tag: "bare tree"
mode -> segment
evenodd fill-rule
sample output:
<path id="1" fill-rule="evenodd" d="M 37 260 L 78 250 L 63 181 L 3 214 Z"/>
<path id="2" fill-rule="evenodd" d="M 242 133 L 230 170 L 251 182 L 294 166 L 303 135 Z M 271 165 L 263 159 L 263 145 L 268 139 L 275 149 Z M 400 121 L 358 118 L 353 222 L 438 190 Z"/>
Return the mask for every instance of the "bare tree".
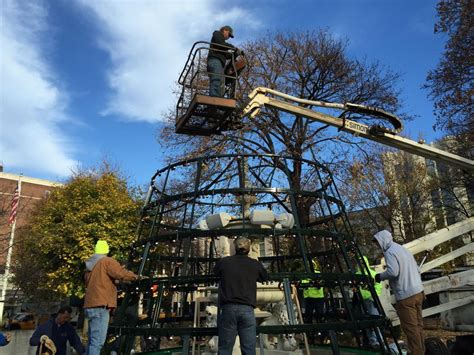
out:
<path id="1" fill-rule="evenodd" d="M 451 137 L 446 137 L 439 142 L 441 148 L 474 160 L 474 120 L 473 107 L 474 85 L 474 54 L 473 50 L 474 42 L 474 2 L 467 0 L 440 0 L 437 6 L 438 20 L 434 27 L 435 33 L 443 33 L 448 35 L 448 40 L 445 45 L 445 50 L 436 68 L 428 72 L 427 81 L 424 87 L 429 90 L 429 97 L 434 100 L 434 112 L 437 118 L 435 127 L 445 130 Z M 453 214 L 471 216 L 474 209 L 474 180 L 472 174 L 445 166 L 439 166 L 440 191 L 446 206 Z M 467 199 L 462 197 L 467 195 Z"/>
<path id="2" fill-rule="evenodd" d="M 422 236 L 436 229 L 435 217 L 437 212 L 432 202 L 431 195 L 438 187 L 437 180 L 432 178 L 428 173 L 428 167 L 423 159 L 404 152 L 379 151 L 365 158 L 354 162 L 347 173 L 346 184 L 342 187 L 344 194 L 348 199 L 347 203 L 350 210 L 359 211 L 354 217 L 358 220 L 364 221 L 362 230 L 369 238 L 375 231 L 389 227 L 394 233 L 395 237 L 404 243 Z"/>
<path id="3" fill-rule="evenodd" d="M 426 88 L 430 90 L 430 96 L 435 102 L 436 128 L 446 129 L 450 133 L 466 135 L 467 141 L 474 142 L 474 126 L 473 103 L 472 99 L 474 95 L 474 55 L 473 50 L 474 40 L 474 3 L 469 0 L 440 0 L 437 6 L 438 21 L 435 25 L 435 33 L 446 33 L 449 37 L 445 46 L 445 50 L 436 68 L 428 72 Z"/>
<path id="4" fill-rule="evenodd" d="M 408 153 L 382 150 L 378 150 L 360 160 L 354 161 L 346 173 L 345 182 L 341 187 L 342 193 L 347 199 L 346 205 L 350 211 L 349 216 L 354 232 L 361 246 L 365 246 L 365 254 L 373 256 L 375 251 L 370 240 L 374 233 L 382 229 L 388 229 L 392 231 L 395 239 L 403 244 L 445 227 L 470 216 L 467 201 L 466 190 L 462 190 L 457 183 L 452 183 L 457 179 L 452 176 L 450 182 L 444 175 L 452 171 L 442 166 L 438 167 L 432 162 Z M 436 247 L 431 253 L 431 257 L 438 257 L 462 246 L 469 241 L 457 238 Z M 446 271 L 450 271 L 456 265 L 463 265 L 466 259 L 460 258 L 443 266 Z"/>
<path id="5" fill-rule="evenodd" d="M 268 87 L 300 98 L 333 102 L 351 102 L 375 106 L 395 113 L 401 108 L 396 85 L 400 76 L 377 63 L 369 63 L 352 58 L 347 53 L 347 42 L 335 38 L 327 31 L 321 31 L 268 34 L 261 39 L 247 43 L 243 47 L 249 62 L 248 68 L 241 77 L 241 90 L 237 93 L 242 104 L 245 100 L 245 95 L 258 86 Z M 170 134 L 169 128 L 162 130 L 161 140 L 168 146 L 174 142 L 174 147 L 187 156 L 213 152 L 220 152 L 237 147 L 248 152 L 288 155 L 297 159 L 303 158 L 316 159 L 322 162 L 331 164 L 334 169 L 347 162 L 349 155 L 355 153 L 351 146 L 358 145 L 357 139 L 300 116 L 296 116 L 267 108 L 254 120 L 246 123 L 245 128 L 233 134 L 210 138 L 180 137 Z M 311 175 L 303 171 L 301 163 L 295 160 L 289 171 L 294 189 L 301 189 L 304 184 L 312 184 Z M 312 198 L 303 198 L 297 203 L 304 223 L 308 222 L 310 211 L 315 202 Z M 364 118 L 353 114 L 346 113 L 346 117 L 356 120 Z M 357 147 L 355 154 L 360 152 Z"/>

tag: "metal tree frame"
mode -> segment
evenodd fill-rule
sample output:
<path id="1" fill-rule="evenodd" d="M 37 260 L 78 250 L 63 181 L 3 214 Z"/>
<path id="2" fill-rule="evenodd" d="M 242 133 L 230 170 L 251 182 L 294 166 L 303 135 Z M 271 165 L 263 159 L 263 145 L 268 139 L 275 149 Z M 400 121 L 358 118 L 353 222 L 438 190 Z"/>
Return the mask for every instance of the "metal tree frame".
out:
<path id="1" fill-rule="evenodd" d="M 148 275 L 150 279 L 138 282 L 127 289 L 121 306 L 109 331 L 121 353 L 127 353 L 132 349 L 136 336 L 155 337 L 155 344 L 145 344 L 146 350 L 160 349 L 160 336 L 181 336 L 183 340 L 183 353 L 187 353 L 191 337 L 198 342 L 204 337 L 217 334 L 217 328 L 190 324 L 193 318 L 192 309 L 188 296 L 194 292 L 216 284 L 217 280 L 211 270 L 218 259 L 215 240 L 223 235 L 232 238 L 244 235 L 255 241 L 267 240 L 273 247 L 273 255 L 260 255 L 259 259 L 269 269 L 271 280 L 280 283 L 285 295 L 289 324 L 258 326 L 257 333 L 274 334 L 304 333 L 326 331 L 329 335 L 333 352 L 338 353 L 342 333 L 356 334 L 370 328 L 391 329 L 376 293 L 371 279 L 364 274 L 369 274 L 352 232 L 342 201 L 330 171 L 318 162 L 275 155 L 235 154 L 201 157 L 172 164 L 158 171 L 152 178 L 138 229 L 138 239 L 132 247 L 128 266 L 141 275 Z M 298 324 L 290 294 L 291 286 L 303 287 L 300 283 L 304 278 L 312 281 L 304 286 L 326 287 L 327 292 L 327 306 L 331 310 L 321 324 Z M 292 213 L 296 224 L 291 228 L 264 228 L 251 224 L 248 217 L 249 211 L 270 209 L 275 213 Z M 199 227 L 199 223 L 204 217 L 224 211 L 235 216 L 233 228 L 206 230 Z M 369 289 L 380 316 L 370 316 L 362 303 L 358 311 L 354 310 L 350 295 L 353 291 L 360 297 L 360 288 Z M 293 183 L 291 167 L 299 166 L 306 181 L 297 186 Z M 309 207 L 310 219 L 301 217 L 298 206 L 303 199 Z M 314 273 L 312 258 L 319 260 L 320 273 Z M 143 315 L 138 317 L 139 303 L 143 305 Z M 383 338 L 378 340 L 388 348 L 387 340 Z M 360 337 L 356 336 L 358 344 L 362 348 Z M 366 270 L 363 274 L 355 274 L 358 270 Z"/>

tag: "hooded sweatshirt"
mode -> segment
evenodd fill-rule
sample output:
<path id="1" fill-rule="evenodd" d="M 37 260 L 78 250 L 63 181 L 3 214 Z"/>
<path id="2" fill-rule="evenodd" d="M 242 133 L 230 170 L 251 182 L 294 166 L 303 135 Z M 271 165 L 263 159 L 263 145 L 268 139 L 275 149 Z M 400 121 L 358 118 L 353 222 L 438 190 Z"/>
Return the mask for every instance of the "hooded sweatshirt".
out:
<path id="1" fill-rule="evenodd" d="M 115 308 L 117 304 L 117 290 L 115 284 L 115 280 L 122 281 L 132 281 L 138 278 L 134 273 L 125 269 L 114 259 L 103 254 L 95 254 L 85 262 L 87 270 L 85 277 L 86 287 L 86 292 L 84 304 L 84 308 L 102 307 Z"/>
<path id="2" fill-rule="evenodd" d="M 418 266 L 412 254 L 404 247 L 393 241 L 391 233 L 385 230 L 383 230 L 374 235 L 374 237 L 382 249 L 385 258 L 387 269 L 380 276 L 380 280 L 389 280 L 390 287 L 394 293 L 396 301 L 399 301 L 410 297 L 423 291 L 423 287 Z"/>

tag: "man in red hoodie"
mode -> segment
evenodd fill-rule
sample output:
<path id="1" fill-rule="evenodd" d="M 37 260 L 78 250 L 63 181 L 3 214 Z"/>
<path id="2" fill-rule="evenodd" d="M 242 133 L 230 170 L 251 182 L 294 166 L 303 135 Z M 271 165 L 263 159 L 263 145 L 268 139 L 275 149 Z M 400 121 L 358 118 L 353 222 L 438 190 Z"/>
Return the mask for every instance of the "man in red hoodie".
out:
<path id="1" fill-rule="evenodd" d="M 85 262 L 87 270 L 85 277 L 86 287 L 86 292 L 84 304 L 85 315 L 89 322 L 87 353 L 89 355 L 99 355 L 106 338 L 109 320 L 109 311 L 117 307 L 117 289 L 114 281 L 127 282 L 136 280 L 140 277 L 134 273 L 123 268 L 115 259 L 107 256 L 109 249 L 107 242 L 103 240 L 99 240 L 95 247 L 95 254 Z"/>

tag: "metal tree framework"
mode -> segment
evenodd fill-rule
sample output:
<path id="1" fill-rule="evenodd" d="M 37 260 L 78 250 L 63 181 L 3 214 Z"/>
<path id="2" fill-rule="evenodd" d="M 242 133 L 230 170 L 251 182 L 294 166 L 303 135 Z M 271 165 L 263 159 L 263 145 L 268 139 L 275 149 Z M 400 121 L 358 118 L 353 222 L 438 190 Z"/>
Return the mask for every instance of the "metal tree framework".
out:
<path id="1" fill-rule="evenodd" d="M 339 347 L 348 336 L 363 346 L 360 336 L 365 330 L 379 328 L 382 335 L 391 329 L 376 293 L 360 251 L 355 240 L 340 196 L 330 171 L 318 162 L 274 155 L 235 154 L 207 156 L 172 164 L 158 171 L 152 178 L 138 230 L 138 239 L 132 247 L 128 265 L 139 274 L 151 277 L 130 286 L 127 290 L 114 322 L 109 331 L 117 340 L 108 346 L 118 347 L 121 353 L 128 353 L 134 345 L 136 336 L 142 336 L 142 350 L 159 350 L 161 337 L 182 336 L 183 353 L 188 353 L 191 345 L 194 351 L 205 345 L 208 336 L 217 335 L 217 328 L 201 326 L 201 313 L 205 304 L 196 302 L 198 297 L 215 295 L 216 277 L 212 275 L 212 268 L 220 257 L 219 244 L 225 236 L 230 240 L 243 235 L 252 240 L 252 252 L 266 267 L 270 273 L 271 281 L 279 285 L 288 314 L 287 324 L 257 326 L 257 334 L 280 334 L 324 332 L 328 335 L 333 353 L 339 353 Z M 303 324 L 299 321 L 292 293 L 295 287 L 325 287 L 328 312 L 323 322 L 315 324 Z M 370 291 L 380 316 L 370 316 L 362 301 L 356 308 L 351 301 L 353 294 L 359 295 L 362 288 Z M 206 216 L 232 216 L 217 227 L 206 226 Z M 306 181 L 295 186 L 292 169 L 299 167 Z M 260 212 L 264 214 L 273 213 L 275 219 L 268 222 L 256 222 L 254 217 Z M 295 223 L 284 224 L 278 215 L 291 216 Z M 320 263 L 320 273 L 314 273 L 312 259 Z M 299 207 L 303 201 L 309 216 L 303 216 Z M 383 350 L 389 347 L 385 338 L 378 338 Z M 304 279 L 312 280 L 307 284 L 299 284 Z"/>

